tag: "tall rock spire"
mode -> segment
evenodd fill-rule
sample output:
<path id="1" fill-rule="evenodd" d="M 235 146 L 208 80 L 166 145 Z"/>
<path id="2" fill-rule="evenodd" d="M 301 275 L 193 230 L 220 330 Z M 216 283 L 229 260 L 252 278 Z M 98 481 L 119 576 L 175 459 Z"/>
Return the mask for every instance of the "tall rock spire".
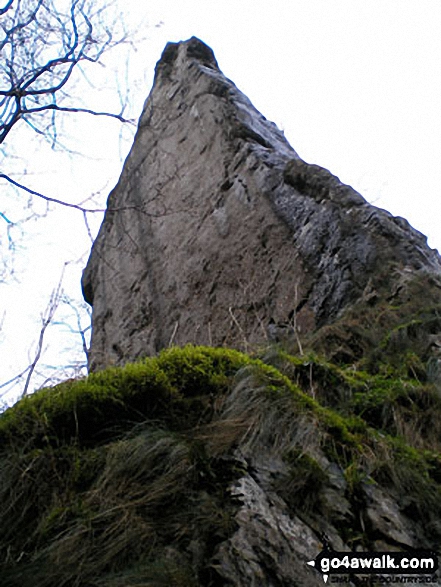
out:
<path id="1" fill-rule="evenodd" d="M 154 86 L 144 106 L 135 140 L 116 187 L 110 194 L 105 218 L 83 275 L 84 298 L 93 306 L 93 329 L 90 358 L 92 370 L 111 364 L 122 364 L 172 344 L 194 343 L 244 348 L 256 344 L 313 331 L 335 320 L 360 299 L 378 300 L 390 288 L 393 272 L 441 271 L 441 257 L 427 246 L 425 238 L 404 220 L 368 204 L 363 197 L 325 169 L 302 161 L 277 127 L 258 112 L 244 94 L 221 72 L 211 49 L 196 38 L 167 45 L 157 65 Z"/>

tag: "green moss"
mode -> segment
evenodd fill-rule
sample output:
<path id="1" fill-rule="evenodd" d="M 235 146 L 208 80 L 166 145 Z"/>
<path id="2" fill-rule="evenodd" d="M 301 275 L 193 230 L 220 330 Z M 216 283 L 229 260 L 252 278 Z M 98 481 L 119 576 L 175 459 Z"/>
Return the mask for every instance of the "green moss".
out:
<path id="1" fill-rule="evenodd" d="M 252 360 L 247 356 L 232 350 L 189 347 L 181 349 L 171 349 L 163 352 L 156 358 L 150 358 L 135 364 L 130 364 L 121 369 L 111 368 L 92 374 L 86 379 L 59 385 L 53 388 L 42 390 L 20 401 L 12 408 L 0 415 L 0 447 L 21 440 L 28 443 L 31 438 L 36 444 L 79 441 L 88 444 L 103 441 L 117 433 L 115 426 L 124 429 L 145 418 L 184 419 L 182 425 L 191 425 L 191 421 L 185 423 L 185 415 L 190 416 L 190 407 L 196 408 L 195 418 L 202 404 L 182 401 L 197 396 L 209 396 L 224 391 L 236 371 Z"/>
<path id="2" fill-rule="evenodd" d="M 60 385 L 50 389 L 44 389 L 24 399 L 0 416 L 0 447 L 10 442 L 16 443 L 21 439 L 24 443 L 32 439 L 38 444 L 45 443 L 57 444 L 76 440 L 86 443 L 95 442 L 107 436 L 108 428 L 116 421 L 132 420 L 136 421 L 140 416 L 150 412 L 160 411 L 175 393 L 164 372 L 160 371 L 153 361 L 148 363 L 129 365 L 123 369 L 109 369 L 100 373 L 90 375 L 87 379 Z"/>
<path id="3" fill-rule="evenodd" d="M 186 346 L 182 348 L 175 347 L 161 353 L 156 360 L 157 367 L 166 374 L 168 380 L 175 389 L 179 389 L 181 393 L 187 397 L 204 394 L 213 388 L 224 389 L 228 386 L 232 378 L 241 367 L 252 362 L 250 358 L 242 353 L 230 349 Z"/>
<path id="4" fill-rule="evenodd" d="M 355 365 L 337 365 L 313 353 L 296 358 L 279 349 L 259 359 L 232 350 L 190 346 L 168 349 L 159 355 L 119 369 L 113 368 L 33 394 L 0 416 L 0 503 L 5 504 L 0 513 L 0 559 L 9 561 L 0 575 L 4 585 L 54 587 L 63 584 L 105 585 L 146 584 L 216 584 L 209 563 L 219 544 L 234 533 L 237 506 L 227 489 L 234 480 L 248 472 L 248 461 L 235 458 L 237 442 L 246 450 L 264 445 L 284 456 L 289 472 L 274 480 L 275 488 L 293 510 L 305 506 L 311 513 L 320 511 L 321 495 L 330 480 L 317 455 L 343 468 L 347 484 L 346 496 L 355 510 L 363 505 L 363 486 L 375 482 L 394 493 L 409 516 L 441 516 L 441 461 L 439 454 L 441 431 L 441 401 L 432 388 L 409 377 L 379 375 L 358 370 Z M 178 562 L 166 572 L 170 544 Z M 361 530 L 356 526 L 346 533 L 355 541 Z M 304 440 L 297 434 L 302 425 L 310 436 Z M 198 562 L 196 571 L 191 553 L 197 552 Z M 101 583 L 92 582 L 99 575 Z"/>

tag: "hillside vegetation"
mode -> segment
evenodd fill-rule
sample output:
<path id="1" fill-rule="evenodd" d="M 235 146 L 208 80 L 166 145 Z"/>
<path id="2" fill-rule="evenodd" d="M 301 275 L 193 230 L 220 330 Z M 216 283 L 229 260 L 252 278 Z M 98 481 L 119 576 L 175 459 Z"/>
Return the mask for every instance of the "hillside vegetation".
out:
<path id="1" fill-rule="evenodd" d="M 251 474 L 263 448 L 285 465 L 272 473 L 269 483 L 289 511 L 318 532 L 318 520 L 327 521 L 348 548 L 368 550 L 385 544 L 406 549 L 406 540 L 378 526 L 362 522 L 374 489 L 394 500 L 399 511 L 417 525 L 424 518 L 424 536 L 416 530 L 420 547 L 433 547 L 441 539 L 441 396 L 435 385 L 427 381 L 416 358 L 406 372 L 390 363 L 388 368 L 374 374 L 353 365 L 339 366 L 313 354 L 294 355 L 275 347 L 252 356 L 228 349 L 189 346 L 164 350 L 158 357 L 89 375 L 87 379 L 66 382 L 23 399 L 0 416 L 0 584 L 4 587 L 60 587 L 64 586 L 117 587 L 157 585 L 172 586 L 222 585 L 218 549 L 237 532 L 240 503 L 232 490 L 243 475 Z M 336 475 L 340 480 L 340 497 L 335 493 Z"/>

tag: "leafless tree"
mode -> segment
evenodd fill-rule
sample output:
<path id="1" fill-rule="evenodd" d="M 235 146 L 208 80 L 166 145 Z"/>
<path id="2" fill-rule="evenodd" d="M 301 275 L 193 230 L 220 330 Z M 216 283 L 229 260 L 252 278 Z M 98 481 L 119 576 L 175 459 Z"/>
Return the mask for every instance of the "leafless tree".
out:
<path id="1" fill-rule="evenodd" d="M 7 154 L 5 143 L 15 126 L 25 124 L 55 147 L 58 140 L 57 117 L 69 113 L 83 113 L 87 115 L 112 117 L 122 122 L 129 122 L 124 116 L 124 102 L 119 113 L 98 111 L 83 105 L 75 94 L 75 83 L 87 64 L 98 64 L 105 53 L 117 45 L 127 42 L 128 36 L 123 26 L 121 17 L 108 17 L 111 13 L 111 4 L 94 0 L 8 0 L 0 10 L 0 146 L 3 156 Z M 0 168 L 0 178 L 20 188 L 26 188 L 11 177 L 5 170 Z M 0 210 L 3 221 L 12 222 L 4 212 Z M 33 195 L 44 198 L 44 194 L 27 189 Z M 49 198 L 59 204 L 66 203 Z"/>
<path id="2" fill-rule="evenodd" d="M 8 207 L 6 197 L 0 201 L 0 283 L 13 271 L 11 264 L 20 234 L 20 228 L 26 220 L 46 213 L 50 205 L 61 205 L 83 214 L 87 231 L 90 235 L 87 214 L 102 210 L 102 205 L 95 206 L 93 199 L 73 203 L 60 197 L 51 197 L 26 181 L 26 171 L 11 172 L 11 167 L 20 156 L 20 143 L 14 139 L 26 130 L 50 144 L 51 148 L 56 149 L 63 145 L 60 129 L 65 116 L 74 115 L 111 118 L 125 124 L 135 124 L 126 117 L 127 95 L 116 86 L 115 91 L 119 97 L 120 107 L 118 111 L 102 111 L 87 105 L 87 94 L 76 91 L 82 79 L 88 81 L 92 67 L 102 65 L 109 51 L 134 42 L 133 30 L 128 34 L 124 26 L 122 16 L 111 0 L 0 0 L 0 184 L 15 189 L 23 200 L 23 213 L 18 220 Z M 82 348 L 87 351 L 86 334 L 88 327 L 82 324 L 87 313 L 64 294 L 60 286 L 54 293 L 42 318 L 35 355 L 31 357 L 29 365 L 14 379 L 23 383 L 22 394 L 28 393 L 42 353 L 46 330 L 53 323 L 55 311 L 63 304 L 71 309 L 70 330 L 76 332 Z M 47 208 L 35 213 L 33 206 L 35 200 L 45 201 Z M 77 367 L 81 372 L 87 360 Z M 12 379 L 0 387 L 10 386 Z"/>
<path id="3" fill-rule="evenodd" d="M 98 63 L 106 50 L 125 41 L 125 34 L 120 29 L 115 39 L 114 32 L 115 22 L 106 23 L 104 16 L 107 7 L 89 0 L 57 0 L 55 5 L 54 0 L 10 0 L 0 11 L 0 145 L 4 142 L 12 129 L 21 120 L 36 132 L 55 144 L 57 140 L 56 115 L 61 112 L 82 112 L 93 115 L 114 117 L 124 122 L 123 112 L 118 113 L 100 112 L 73 105 L 74 97 L 69 88 L 77 69 L 85 62 Z"/>
<path id="4" fill-rule="evenodd" d="M 88 352 L 88 336 L 91 326 L 91 311 L 88 305 L 72 298 L 63 290 L 64 271 L 70 263 L 66 263 L 58 282 L 51 294 L 45 310 L 41 313 L 39 328 L 36 328 L 36 339 L 29 349 L 29 355 L 27 364 L 20 372 L 15 374 L 9 379 L 0 383 L 0 412 L 2 411 L 1 398 L 7 395 L 11 390 L 15 390 L 14 397 L 18 394 L 23 397 L 35 389 L 56 384 L 64 380 L 81 377 L 87 374 Z M 46 336 L 49 328 L 56 328 L 63 333 L 66 341 L 65 350 L 69 357 L 65 362 L 59 353 L 59 362 L 50 364 L 40 364 L 46 350 Z M 0 319 L 0 333 L 2 324 Z"/>

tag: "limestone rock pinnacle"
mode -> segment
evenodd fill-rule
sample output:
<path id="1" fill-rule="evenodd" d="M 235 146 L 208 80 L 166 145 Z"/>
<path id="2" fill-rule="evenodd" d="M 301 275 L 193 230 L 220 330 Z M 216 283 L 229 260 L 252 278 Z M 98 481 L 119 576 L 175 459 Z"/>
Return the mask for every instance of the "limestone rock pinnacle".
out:
<path id="1" fill-rule="evenodd" d="M 135 140 L 116 187 L 109 196 L 106 214 L 82 279 L 84 297 L 93 307 L 93 331 L 89 366 L 95 370 L 111 364 L 123 364 L 172 344 L 192 343 L 245 348 L 300 331 L 309 333 L 333 321 L 351 304 L 384 287 L 395 270 L 441 272 L 441 257 L 427 246 L 425 238 L 405 221 L 367 203 L 363 197 L 325 169 L 302 161 L 277 127 L 256 110 L 247 97 L 220 71 L 212 50 L 195 37 L 185 42 L 167 44 L 156 69 L 154 86 L 144 106 Z"/>
<path id="2" fill-rule="evenodd" d="M 361 195 L 322 167 L 302 161 L 274 124 L 266 120 L 221 72 L 211 49 L 195 38 L 167 46 L 157 66 L 154 86 L 142 112 L 136 137 L 118 183 L 109 196 L 106 214 L 82 278 L 84 296 L 93 306 L 93 329 L 90 356 L 90 370 L 128 363 L 149 354 L 155 357 L 41 390 L 17 403 L 0 416 L 0 583 L 2 587 L 58 587 L 62 585 L 227 585 L 231 587 L 321 587 L 330 572 L 329 583 L 366 584 L 366 570 L 375 571 L 374 582 L 389 582 L 390 570 L 364 564 L 371 553 L 413 553 L 426 559 L 414 581 L 441 585 L 434 567 L 441 540 L 441 258 L 407 222 L 367 203 Z M 324 569 L 320 564 L 331 552 L 360 556 L 363 563 Z M 404 567 L 396 582 L 413 580 Z M 211 346 L 166 348 L 188 342 Z"/>

